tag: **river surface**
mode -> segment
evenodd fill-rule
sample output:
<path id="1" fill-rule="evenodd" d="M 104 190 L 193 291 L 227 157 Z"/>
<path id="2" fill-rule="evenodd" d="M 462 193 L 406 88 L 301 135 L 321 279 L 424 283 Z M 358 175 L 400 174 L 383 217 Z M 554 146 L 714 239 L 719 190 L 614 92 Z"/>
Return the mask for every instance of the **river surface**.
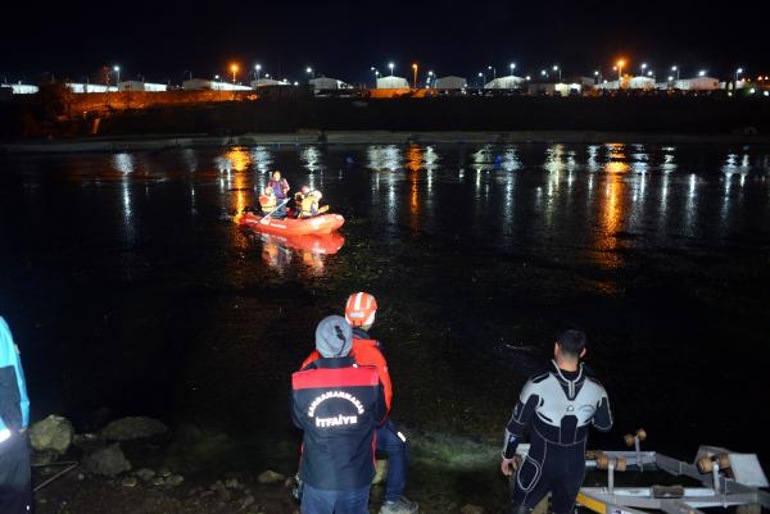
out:
<path id="1" fill-rule="evenodd" d="M 524 144 L 511 146 L 449 145 L 303 147 L 269 146 L 53 156 L 0 156 L 0 312 L 9 321 L 21 348 L 36 419 L 54 411 L 69 416 L 84 430 L 122 414 L 149 414 L 173 424 L 190 422 L 231 432 L 256 434 L 266 442 L 296 438 L 290 427 L 286 402 L 290 373 L 313 346 L 314 325 L 325 315 L 341 312 L 348 293 L 364 289 L 377 295 L 381 308 L 373 334 L 384 341 L 396 387 L 395 418 L 418 433 L 423 430 L 491 440 L 501 433 L 524 378 L 549 361 L 556 332 L 569 325 L 583 326 L 589 337 L 588 363 L 610 392 L 617 427 L 611 435 L 594 437 L 592 446 L 619 447 L 622 435 L 641 426 L 651 434 L 648 446 L 690 460 L 699 444 L 709 443 L 761 454 L 768 463 L 770 444 L 760 422 L 769 404 L 765 381 L 770 333 L 770 148 L 718 145 L 566 145 Z M 305 183 L 324 192 L 324 199 L 348 219 L 339 236 L 310 249 L 297 243 L 250 237 L 225 216 L 252 203 L 272 169 L 281 169 L 294 189 Z"/>

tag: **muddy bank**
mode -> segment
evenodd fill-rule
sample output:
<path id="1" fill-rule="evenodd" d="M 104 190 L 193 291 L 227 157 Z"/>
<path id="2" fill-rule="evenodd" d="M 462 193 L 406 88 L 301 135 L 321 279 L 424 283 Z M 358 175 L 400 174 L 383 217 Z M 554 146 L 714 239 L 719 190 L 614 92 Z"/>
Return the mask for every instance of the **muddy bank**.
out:
<path id="1" fill-rule="evenodd" d="M 770 136 L 758 136 L 735 134 L 682 134 L 622 132 L 566 131 L 469 132 L 459 131 L 438 132 L 370 131 L 302 131 L 282 133 L 252 133 L 236 136 L 211 136 L 203 134 L 148 135 L 143 136 L 76 138 L 41 140 L 25 140 L 0 142 L 0 153 L 17 154 L 100 153 L 135 151 L 154 151 L 168 149 L 262 145 L 279 147 L 286 146 L 321 145 L 414 144 L 522 144 L 526 143 L 567 144 L 603 144 L 608 142 L 646 144 L 737 144 L 770 145 Z"/>

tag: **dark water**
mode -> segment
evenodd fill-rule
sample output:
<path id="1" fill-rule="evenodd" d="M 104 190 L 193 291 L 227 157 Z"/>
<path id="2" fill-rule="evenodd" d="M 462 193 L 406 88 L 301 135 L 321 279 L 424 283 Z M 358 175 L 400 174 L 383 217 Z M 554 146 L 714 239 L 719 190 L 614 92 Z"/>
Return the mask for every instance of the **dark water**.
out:
<path id="1" fill-rule="evenodd" d="M 374 334 L 384 340 L 396 384 L 396 417 L 412 428 L 480 437 L 498 436 L 525 376 L 549 359 L 554 334 L 569 323 L 583 326 L 590 336 L 589 363 L 610 392 L 618 424 L 614 435 L 594 439 L 594 445 L 617 446 L 623 433 L 644 425 L 650 434 L 650 446 L 689 458 L 701 442 L 761 453 L 767 463 L 770 446 L 758 422 L 769 402 L 764 380 L 770 338 L 770 149 L 757 147 L 621 145 L 576 146 L 528 144 L 512 146 L 259 147 L 97 155 L 0 157 L 0 311 L 9 321 L 21 346 L 36 418 L 55 411 L 73 417 L 84 429 L 109 416 L 136 413 L 155 415 L 171 423 L 189 421 L 238 433 L 264 434 L 266 442 L 289 438 L 286 402 L 289 373 L 312 347 L 314 325 L 325 315 L 339 311 L 348 293 L 363 289 L 376 293 L 382 307 Z M 342 230 L 345 245 L 333 255 L 282 247 L 277 241 L 253 240 L 220 216 L 250 204 L 272 168 L 280 168 L 294 188 L 304 183 L 322 189 L 328 201 L 349 220 Z"/>

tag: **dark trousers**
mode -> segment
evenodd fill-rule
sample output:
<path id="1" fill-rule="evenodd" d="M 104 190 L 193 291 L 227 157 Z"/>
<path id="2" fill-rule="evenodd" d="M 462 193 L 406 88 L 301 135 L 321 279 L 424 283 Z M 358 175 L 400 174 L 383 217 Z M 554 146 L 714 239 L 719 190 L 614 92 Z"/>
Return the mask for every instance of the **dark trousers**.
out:
<path id="1" fill-rule="evenodd" d="M 401 438 L 397 429 L 394 423 L 388 419 L 382 426 L 378 427 L 376 434 L 376 450 L 388 454 L 388 470 L 385 482 L 385 501 L 396 501 L 403 496 L 406 484 L 408 468 L 410 457 L 409 449 L 404 439 Z"/>
<path id="2" fill-rule="evenodd" d="M 32 512 L 33 504 L 31 485 L 30 453 L 28 438 L 26 434 L 15 434 L 0 444 L 0 514 L 27 514 Z"/>
<path id="3" fill-rule="evenodd" d="M 302 492 L 301 511 L 302 514 L 368 514 L 368 507 L 370 491 L 369 485 L 360 488 L 343 491 L 329 491 L 317 489 L 305 484 Z"/>
<path id="4" fill-rule="evenodd" d="M 532 511 L 548 493 L 552 493 L 551 505 L 553 514 L 573 514 L 576 499 L 585 476 L 585 447 L 583 443 L 572 446 L 562 446 L 546 442 L 534 435 L 529 453 L 516 474 L 513 492 L 511 513 L 527 513 Z"/>

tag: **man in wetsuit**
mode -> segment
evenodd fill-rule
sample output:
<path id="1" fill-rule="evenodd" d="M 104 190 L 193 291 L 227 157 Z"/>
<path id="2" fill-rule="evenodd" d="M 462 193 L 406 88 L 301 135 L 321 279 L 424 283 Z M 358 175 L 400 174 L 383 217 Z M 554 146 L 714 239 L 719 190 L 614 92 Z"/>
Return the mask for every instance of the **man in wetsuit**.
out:
<path id="1" fill-rule="evenodd" d="M 586 354 L 586 335 L 579 330 L 569 329 L 559 335 L 554 347 L 554 358 L 551 369 L 530 379 L 524 386 L 506 429 L 501 469 L 505 476 L 516 474 L 512 497 L 511 514 L 529 514 L 548 493 L 552 492 L 552 513 L 557 514 L 572 514 L 576 498 L 584 478 L 586 442 L 590 425 L 601 431 L 609 431 L 613 424 L 607 393 L 599 382 L 587 376 L 580 359 Z M 514 459 L 516 449 L 525 432 L 529 432 L 531 445 L 527 455 L 519 467 Z"/>

